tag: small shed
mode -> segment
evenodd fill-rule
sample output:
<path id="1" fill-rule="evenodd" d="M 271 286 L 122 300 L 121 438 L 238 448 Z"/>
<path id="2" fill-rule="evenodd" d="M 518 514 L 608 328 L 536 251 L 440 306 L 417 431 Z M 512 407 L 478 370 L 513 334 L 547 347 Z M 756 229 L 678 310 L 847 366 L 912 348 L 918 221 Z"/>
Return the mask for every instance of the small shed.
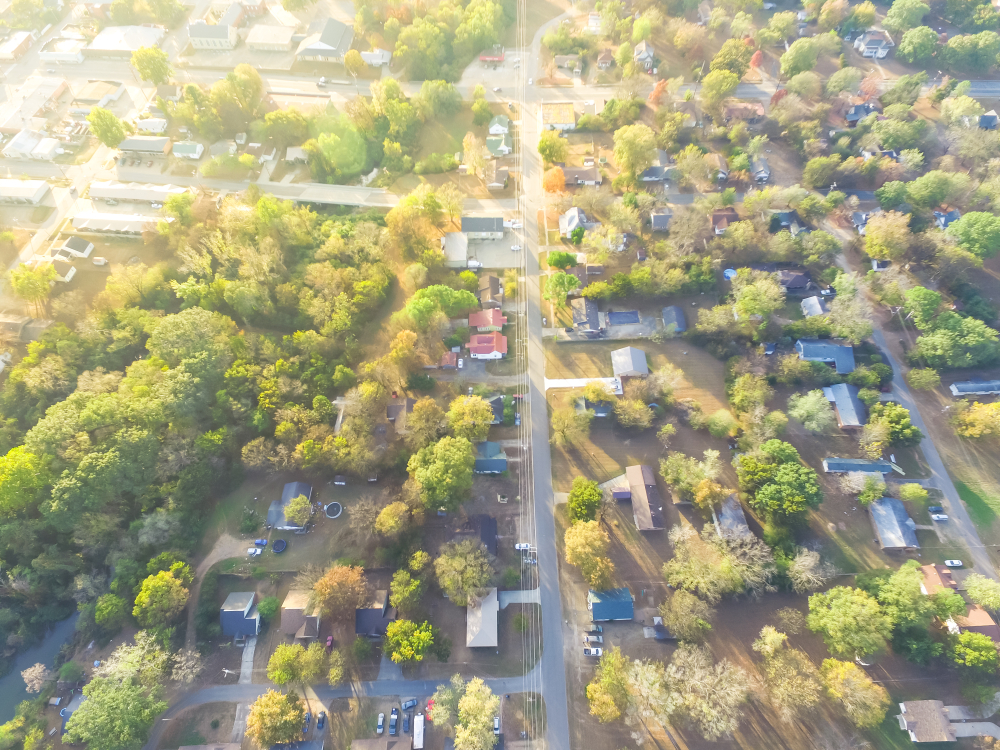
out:
<path id="1" fill-rule="evenodd" d="M 649 373 L 645 352 L 630 346 L 616 350 L 611 353 L 613 372 L 616 377 L 646 377 Z"/>

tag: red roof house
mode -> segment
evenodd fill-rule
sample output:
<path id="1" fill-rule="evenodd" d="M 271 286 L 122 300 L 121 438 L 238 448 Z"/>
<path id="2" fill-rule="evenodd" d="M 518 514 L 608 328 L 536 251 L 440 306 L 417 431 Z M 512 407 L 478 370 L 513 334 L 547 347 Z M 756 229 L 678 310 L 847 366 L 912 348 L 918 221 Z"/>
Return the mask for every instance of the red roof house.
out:
<path id="1" fill-rule="evenodd" d="M 468 324 L 470 328 L 476 328 L 480 333 L 487 332 L 500 331 L 507 322 L 507 318 L 502 313 L 500 309 L 486 309 L 470 314 L 468 320 Z"/>
<path id="2" fill-rule="evenodd" d="M 472 335 L 467 346 L 471 357 L 477 359 L 500 359 L 507 354 L 507 337 L 498 332 Z"/>

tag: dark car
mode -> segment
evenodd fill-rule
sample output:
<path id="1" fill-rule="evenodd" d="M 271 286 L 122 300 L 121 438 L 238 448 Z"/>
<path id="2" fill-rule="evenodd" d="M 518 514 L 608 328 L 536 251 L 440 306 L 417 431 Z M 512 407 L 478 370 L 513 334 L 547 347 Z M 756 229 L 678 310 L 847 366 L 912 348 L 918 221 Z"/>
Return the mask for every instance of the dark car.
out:
<path id="1" fill-rule="evenodd" d="M 943 513 L 944 511 L 943 506 L 928 506 L 927 510 L 930 513 Z"/>
<path id="2" fill-rule="evenodd" d="M 393 708 L 390 715 L 389 730 L 390 736 L 396 736 L 398 731 L 398 724 L 399 712 L 397 708 Z"/>
<path id="3" fill-rule="evenodd" d="M 321 732 L 324 729 L 326 721 L 326 715 L 325 710 L 318 715 L 316 729 Z"/>
<path id="4" fill-rule="evenodd" d="M 305 717 L 305 723 L 301 733 L 308 734 L 312 717 L 310 712 L 306 712 Z"/>
<path id="5" fill-rule="evenodd" d="M 415 699 L 411 699 L 402 703 L 402 710 L 405 711 L 409 709 L 414 708 L 418 705 L 418 701 Z"/>
<path id="6" fill-rule="evenodd" d="M 410 714 L 404 714 L 403 719 L 402 730 L 404 734 L 408 734 L 410 731 Z"/>

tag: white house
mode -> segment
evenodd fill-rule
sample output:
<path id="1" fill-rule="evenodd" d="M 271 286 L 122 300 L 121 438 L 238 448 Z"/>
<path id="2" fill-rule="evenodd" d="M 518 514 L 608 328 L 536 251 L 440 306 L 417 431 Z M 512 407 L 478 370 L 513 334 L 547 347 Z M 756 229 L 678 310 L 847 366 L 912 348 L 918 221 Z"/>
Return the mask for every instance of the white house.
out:
<path id="1" fill-rule="evenodd" d="M 364 62 L 371 67 L 382 67 L 390 64 L 392 57 L 392 52 L 380 48 L 376 48 L 368 52 L 361 52 L 360 54 Z"/>
<path id="2" fill-rule="evenodd" d="M 489 135 L 505 135 L 509 133 L 511 123 L 509 118 L 505 115 L 498 115 L 493 118 L 489 124 Z"/>
<path id="3" fill-rule="evenodd" d="M 633 61 L 637 66 L 649 71 L 653 66 L 655 55 L 654 47 L 648 42 L 644 40 L 634 47 Z"/>
<path id="4" fill-rule="evenodd" d="M 878 29 L 873 29 L 865 32 L 858 37 L 854 43 L 854 48 L 866 58 L 884 59 L 888 53 L 895 45 L 888 32 Z"/>

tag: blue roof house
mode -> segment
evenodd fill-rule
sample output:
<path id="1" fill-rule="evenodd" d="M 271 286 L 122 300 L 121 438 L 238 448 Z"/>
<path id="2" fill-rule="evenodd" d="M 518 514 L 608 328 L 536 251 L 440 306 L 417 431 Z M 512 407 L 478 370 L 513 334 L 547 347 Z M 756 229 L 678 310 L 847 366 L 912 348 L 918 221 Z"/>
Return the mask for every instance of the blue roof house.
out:
<path id="1" fill-rule="evenodd" d="M 474 466 L 474 473 L 487 474 L 499 474 L 507 470 L 507 455 L 498 442 L 485 441 L 476 445 L 476 454 Z"/>
<path id="2" fill-rule="evenodd" d="M 825 473 L 843 473 L 858 472 L 887 474 L 893 471 L 903 474 L 901 470 L 888 461 L 867 459 L 851 458 L 828 457 L 823 460 L 822 465 Z"/>
<path id="3" fill-rule="evenodd" d="M 591 612 L 593 621 L 620 621 L 632 620 L 634 616 L 634 604 L 633 597 L 629 589 L 626 587 L 597 592 L 590 589 L 587 600 L 588 608 Z"/>
<path id="4" fill-rule="evenodd" d="M 838 344 L 828 340 L 810 339 L 799 339 L 794 346 L 800 360 L 833 363 L 838 374 L 847 374 L 853 372 L 855 368 L 853 349 L 851 345 Z"/>
<path id="5" fill-rule="evenodd" d="M 241 637 L 256 636 L 260 629 L 260 617 L 255 604 L 256 596 L 255 592 L 232 592 L 226 599 L 220 610 L 220 622 L 223 635 L 231 637 Z"/>

